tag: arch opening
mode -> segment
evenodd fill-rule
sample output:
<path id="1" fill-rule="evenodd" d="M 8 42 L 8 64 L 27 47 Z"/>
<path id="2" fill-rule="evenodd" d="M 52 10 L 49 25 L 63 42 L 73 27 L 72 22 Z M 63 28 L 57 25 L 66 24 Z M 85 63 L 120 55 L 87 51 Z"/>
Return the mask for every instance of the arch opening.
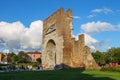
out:
<path id="1" fill-rule="evenodd" d="M 55 68 L 54 67 L 57 63 L 56 50 L 56 45 L 54 41 L 55 40 L 50 39 L 47 44 L 46 49 L 47 52 L 45 53 L 48 55 L 48 59 L 50 63 L 51 67 L 51 68 Z"/>

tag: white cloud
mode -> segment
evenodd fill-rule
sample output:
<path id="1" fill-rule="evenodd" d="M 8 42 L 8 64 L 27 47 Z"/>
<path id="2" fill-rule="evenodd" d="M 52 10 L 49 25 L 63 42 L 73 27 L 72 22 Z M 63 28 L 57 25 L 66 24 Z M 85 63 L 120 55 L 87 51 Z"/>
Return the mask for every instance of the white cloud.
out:
<path id="1" fill-rule="evenodd" d="M 24 33 L 22 41 L 22 47 L 23 49 L 30 48 L 36 49 L 40 48 L 42 41 L 41 37 L 42 39 L 42 29 L 43 25 L 41 21 L 35 21 L 31 23 L 30 28 L 27 28 Z"/>
<path id="2" fill-rule="evenodd" d="M 4 49 L 3 53 L 9 53 L 10 51 L 8 49 Z"/>
<path id="3" fill-rule="evenodd" d="M 93 34 L 106 31 L 113 31 L 120 30 L 119 28 L 118 30 L 119 26 L 118 24 L 117 26 L 110 24 L 112 23 L 103 22 L 99 21 L 95 22 L 93 21 L 94 22 L 89 22 L 85 24 L 81 25 L 81 29 L 82 29 L 85 35 L 85 44 L 90 47 L 92 51 L 94 51 L 98 50 L 103 51 L 107 50 L 110 46 L 109 45 L 110 41 L 108 40 L 100 41 L 94 38 L 93 38 L 91 34 Z"/>
<path id="4" fill-rule="evenodd" d="M 96 16 L 95 14 L 92 14 L 88 16 L 88 18 L 92 18 Z"/>
<path id="5" fill-rule="evenodd" d="M 96 50 L 102 51 L 106 50 L 111 46 L 108 45 L 109 41 L 99 41 L 94 38 L 91 36 L 85 33 L 84 32 L 85 38 L 85 44 L 91 48 L 91 51 L 98 51 Z"/>
<path id="6" fill-rule="evenodd" d="M 111 24 L 106 22 L 102 22 L 98 21 L 96 22 L 92 21 L 94 22 L 89 22 L 85 24 L 81 25 L 81 29 L 86 33 L 88 33 L 92 34 L 104 31 L 108 31 L 115 30 L 115 29 L 114 25 Z"/>
<path id="7" fill-rule="evenodd" d="M 107 14 L 114 11 L 110 10 L 112 9 L 106 8 L 97 8 L 99 9 L 95 9 L 90 12 L 97 13 L 103 13 Z"/>
<path id="8" fill-rule="evenodd" d="M 91 48 L 91 49 L 96 50 L 96 46 L 95 45 L 99 43 L 99 41 L 93 38 L 89 35 L 84 33 L 85 37 L 85 44 Z"/>
<path id="9" fill-rule="evenodd" d="M 18 22 L 20 21 L 11 23 L 5 22 L 0 22 L 0 35 L 1 33 L 0 38 L 0 45 L 2 44 L 4 44 L 4 47 L 3 45 L 1 46 L 5 48 L 3 49 L 6 49 L 10 51 L 26 49 L 40 49 L 40 47 L 42 43 L 41 39 L 42 37 L 42 29 L 43 25 L 42 21 L 39 20 L 37 21 L 32 22 L 29 28 L 27 28 L 20 22 Z"/>
<path id="10" fill-rule="evenodd" d="M 90 47 L 92 51 L 100 50 L 101 51 L 105 51 L 109 49 L 110 47 L 110 45 L 111 41 L 110 43 L 111 40 L 107 39 L 109 40 L 105 40 L 101 41 L 94 38 L 93 39 L 93 35 L 90 34 L 100 33 L 98 32 L 112 31 L 120 31 L 120 24 L 116 25 L 111 24 L 111 23 L 106 22 L 102 22 L 98 21 L 96 22 L 92 21 L 94 22 L 89 22 L 85 24 L 81 25 L 81 28 L 85 35 L 85 44 Z M 112 42 L 113 44 L 113 41 Z M 115 42 L 116 44 L 116 41 Z"/>
<path id="11" fill-rule="evenodd" d="M 109 47 L 109 42 L 107 41 L 100 41 L 92 37 L 92 36 L 85 33 L 83 33 L 85 36 L 85 46 L 86 44 L 89 48 L 90 46 L 91 51 L 94 52 L 98 50 L 99 51 L 103 51 L 107 50 L 110 46 Z M 77 39 L 75 40 L 79 40 L 77 38 L 79 37 L 75 36 L 73 36 Z"/>
<path id="12" fill-rule="evenodd" d="M 90 46 L 91 51 L 93 52 L 98 50 L 101 51 L 107 50 L 109 48 L 108 41 L 100 41 L 92 37 L 92 36 L 85 33 L 83 33 L 85 36 L 85 46 L 86 44 L 89 48 Z M 73 36 L 77 42 L 78 39 L 78 36 L 73 35 Z"/>
<path id="13" fill-rule="evenodd" d="M 81 17 L 77 16 L 72 16 L 72 18 L 79 19 Z"/>
<path id="14" fill-rule="evenodd" d="M 88 17 L 87 15 L 88 18 L 92 18 L 96 16 L 101 13 L 106 14 L 113 12 L 114 12 L 114 11 L 108 8 L 99 8 L 91 10 L 92 14 L 91 13 Z"/>

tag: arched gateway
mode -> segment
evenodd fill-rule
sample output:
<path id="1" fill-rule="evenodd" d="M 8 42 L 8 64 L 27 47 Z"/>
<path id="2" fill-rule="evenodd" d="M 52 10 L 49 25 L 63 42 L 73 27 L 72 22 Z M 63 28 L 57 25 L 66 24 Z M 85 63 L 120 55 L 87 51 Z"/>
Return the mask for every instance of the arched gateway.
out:
<path id="1" fill-rule="evenodd" d="M 49 55 L 49 62 L 51 59 L 51 65 L 55 66 L 56 64 L 56 45 L 54 41 L 53 40 L 49 40 L 46 47 L 46 54 Z"/>
<path id="2" fill-rule="evenodd" d="M 44 67 L 44 69 L 52 69 L 57 65 L 63 64 L 64 68 L 65 66 L 73 68 L 78 68 L 83 67 L 87 69 L 93 69 L 99 68 L 92 56 L 90 52 L 90 48 L 86 46 L 85 45 L 84 34 L 80 35 L 79 36 L 77 42 L 74 37 L 73 39 L 71 32 L 72 34 L 72 10 L 69 10 L 66 12 L 61 8 L 52 15 L 47 18 L 44 22 L 43 27 L 42 50 L 42 63 Z"/>

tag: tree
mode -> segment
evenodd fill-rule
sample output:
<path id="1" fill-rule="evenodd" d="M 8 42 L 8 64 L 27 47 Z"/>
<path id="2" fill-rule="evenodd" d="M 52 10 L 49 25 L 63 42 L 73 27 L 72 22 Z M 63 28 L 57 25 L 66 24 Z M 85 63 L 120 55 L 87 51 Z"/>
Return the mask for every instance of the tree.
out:
<path id="1" fill-rule="evenodd" d="M 30 62 L 30 61 L 27 54 L 23 51 L 20 51 L 18 54 L 18 63 L 25 63 Z"/>
<path id="2" fill-rule="evenodd" d="M 7 57 L 7 61 L 10 63 L 14 63 L 19 59 L 16 59 L 16 57 L 17 55 L 13 52 L 9 53 L 8 53 Z"/>
<path id="3" fill-rule="evenodd" d="M 120 48 L 113 48 L 109 49 L 107 52 L 103 52 L 97 51 L 92 53 L 92 54 L 94 58 L 98 64 L 102 64 L 107 63 L 116 62 L 120 64 Z"/>
<path id="4" fill-rule="evenodd" d="M 114 49 L 112 48 L 108 50 L 106 56 L 106 62 L 108 63 L 113 62 Z"/>
<path id="5" fill-rule="evenodd" d="M 106 61 L 107 63 L 114 62 L 118 62 L 120 65 L 120 48 L 112 48 L 108 50 L 106 56 Z"/>
<path id="6" fill-rule="evenodd" d="M 105 64 L 105 54 L 99 51 L 97 51 L 93 53 L 92 54 L 95 60 L 99 65 L 104 64 Z"/>

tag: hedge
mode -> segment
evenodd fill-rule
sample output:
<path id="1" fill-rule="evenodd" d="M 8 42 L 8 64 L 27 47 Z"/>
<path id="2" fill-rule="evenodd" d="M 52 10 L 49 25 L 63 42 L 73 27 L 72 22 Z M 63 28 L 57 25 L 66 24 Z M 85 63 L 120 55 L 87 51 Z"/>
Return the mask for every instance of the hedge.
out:
<path id="1" fill-rule="evenodd" d="M 101 71 L 111 71 L 116 72 L 120 72 L 120 66 L 115 66 L 117 67 L 103 67 L 102 66 Z"/>

